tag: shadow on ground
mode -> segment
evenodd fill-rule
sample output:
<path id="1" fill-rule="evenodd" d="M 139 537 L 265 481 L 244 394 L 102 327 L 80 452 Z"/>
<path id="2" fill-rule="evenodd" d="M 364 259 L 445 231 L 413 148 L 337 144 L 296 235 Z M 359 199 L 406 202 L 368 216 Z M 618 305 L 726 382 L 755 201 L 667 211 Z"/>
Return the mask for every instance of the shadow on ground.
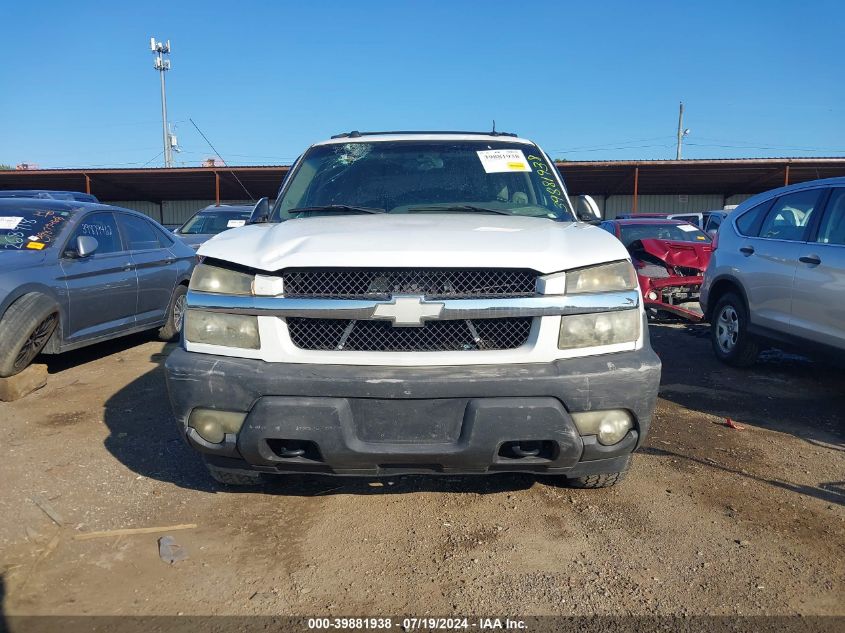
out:
<path id="1" fill-rule="evenodd" d="M 651 325 L 652 345 L 663 362 L 660 398 L 690 409 L 747 424 L 795 435 L 810 443 L 845 452 L 845 369 L 821 360 L 814 360 L 776 350 L 765 350 L 755 366 L 745 369 L 732 368 L 719 362 L 712 351 L 709 338 L 709 325 Z"/>
<path id="2" fill-rule="evenodd" d="M 708 325 L 664 325 L 651 325 L 652 344 L 663 362 L 660 396 L 664 403 L 672 403 L 687 409 L 734 421 L 741 426 L 753 426 L 793 435 L 810 444 L 828 451 L 845 452 L 845 370 L 824 360 L 807 358 L 775 349 L 764 350 L 755 366 L 745 369 L 732 368 L 717 361 L 711 348 Z M 797 484 L 780 479 L 762 477 L 752 474 L 742 467 L 742 458 L 712 451 L 710 446 L 702 446 L 693 431 L 684 448 L 673 450 L 657 446 L 653 434 L 643 452 L 654 456 L 690 462 L 831 503 L 845 505 L 845 481 L 822 481 L 815 485 Z M 681 424 L 673 430 L 682 432 Z"/>
<path id="3" fill-rule="evenodd" d="M 487 494 L 530 488 L 538 479 L 549 485 L 563 484 L 563 478 L 534 476 L 526 474 L 501 473 L 492 475 L 463 476 L 441 475 L 404 475 L 392 477 L 370 478 L 321 475 L 286 475 L 269 478 L 265 485 L 256 489 L 225 487 L 214 482 L 207 472 L 200 455 L 185 444 L 174 421 L 167 396 L 163 365 L 174 345 L 170 344 L 162 353 L 151 356 L 157 367 L 140 376 L 110 397 L 105 403 L 104 420 L 110 432 L 104 443 L 107 450 L 122 463 L 137 474 L 185 488 L 209 492 L 259 492 L 292 496 L 314 496 L 334 494 L 402 494 L 427 491 Z"/>
<path id="4" fill-rule="evenodd" d="M 718 463 L 713 460 L 703 459 L 687 454 L 651 446 L 641 448 L 642 453 L 659 457 L 664 457 L 674 459 L 681 459 L 696 463 L 705 467 L 717 469 L 735 476 L 742 477 L 773 486 L 788 491 L 808 496 L 830 503 L 845 505 L 845 481 L 820 482 L 817 486 L 802 485 L 776 479 L 757 476 L 745 470 Z"/>
<path id="5" fill-rule="evenodd" d="M 662 398 L 688 409 L 734 419 L 743 424 L 755 425 L 793 434 L 829 449 L 845 450 L 842 414 L 845 409 L 845 392 L 841 388 L 845 372 L 822 364 L 784 355 L 767 358 L 750 370 L 739 370 L 723 366 L 713 356 L 704 326 L 652 325 L 653 345 L 663 361 Z M 142 476 L 201 491 L 214 492 L 236 490 L 218 485 L 208 476 L 200 456 L 184 443 L 173 420 L 166 391 L 163 364 L 174 345 L 168 345 L 163 352 L 152 357 L 157 365 L 111 396 L 105 404 L 104 420 L 110 431 L 104 446 L 127 467 Z M 547 484 L 563 483 L 558 478 L 506 473 L 486 476 L 435 476 L 409 475 L 378 479 L 324 476 L 282 476 L 259 490 L 282 495 L 313 496 L 335 494 L 401 494 L 425 491 L 440 492 L 467 492 L 485 494 L 530 488 L 537 480 Z M 115 347 L 75 352 L 73 359 L 52 362 L 51 371 L 63 362 L 72 366 L 106 353 L 113 353 L 139 343 L 138 339 L 110 343 Z M 796 491 L 839 503 L 842 497 L 842 482 L 827 482 L 812 490 Z M 673 456 L 668 450 L 646 448 L 653 456 Z M 793 484 L 771 481 L 773 485 L 789 487 Z"/>
<path id="6" fill-rule="evenodd" d="M 85 347 L 58 355 L 46 354 L 39 356 L 36 362 L 47 365 L 49 374 L 55 374 L 105 357 L 123 352 L 142 344 L 159 340 L 156 335 L 156 331 L 152 330 L 118 338 Z"/>

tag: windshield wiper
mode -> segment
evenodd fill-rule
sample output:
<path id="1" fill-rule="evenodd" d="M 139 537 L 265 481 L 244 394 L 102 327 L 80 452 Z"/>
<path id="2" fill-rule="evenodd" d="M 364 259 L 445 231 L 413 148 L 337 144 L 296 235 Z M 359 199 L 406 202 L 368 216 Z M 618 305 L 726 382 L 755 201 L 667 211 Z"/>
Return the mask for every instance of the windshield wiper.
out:
<path id="1" fill-rule="evenodd" d="M 294 208 L 287 211 L 288 214 L 303 213 L 336 212 L 376 214 L 381 213 L 385 213 L 385 209 L 369 207 L 338 204 L 330 204 L 332 205 L 313 206 Z"/>
<path id="2" fill-rule="evenodd" d="M 420 212 L 475 212 L 497 214 L 510 216 L 514 214 L 507 211 L 471 205 L 448 205 L 444 206 L 432 206 L 414 207 L 407 209 L 407 213 Z"/>

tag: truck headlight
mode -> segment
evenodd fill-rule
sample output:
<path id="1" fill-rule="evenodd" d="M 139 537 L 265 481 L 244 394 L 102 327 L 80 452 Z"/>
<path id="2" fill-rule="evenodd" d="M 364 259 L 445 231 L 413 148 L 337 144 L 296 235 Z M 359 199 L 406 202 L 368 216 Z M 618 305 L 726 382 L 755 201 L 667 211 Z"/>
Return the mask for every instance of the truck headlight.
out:
<path id="1" fill-rule="evenodd" d="M 194 270 L 189 285 L 190 290 L 222 294 L 245 295 L 251 295 L 254 275 L 252 275 L 207 264 L 198 264 Z"/>
<path id="2" fill-rule="evenodd" d="M 222 294 L 269 296 L 278 296 L 283 294 L 283 277 L 268 275 L 254 275 L 206 264 L 200 264 L 195 267 L 189 286 L 192 290 Z"/>
<path id="3" fill-rule="evenodd" d="M 624 260 L 615 262 L 568 271 L 565 274 L 565 294 L 576 294 L 631 290 L 636 289 L 638 283 L 636 273 L 630 261 Z"/>
<path id="4" fill-rule="evenodd" d="M 581 436 L 596 435 L 600 444 L 608 446 L 615 444 L 622 440 L 633 427 L 633 420 L 631 415 L 628 411 L 620 409 L 593 411 L 572 413 L 573 421 Z"/>
<path id="5" fill-rule="evenodd" d="M 633 342 L 638 340 L 640 333 L 641 317 L 639 309 L 562 316 L 558 344 L 559 349 L 573 349 Z"/>
<path id="6" fill-rule="evenodd" d="M 192 309 L 188 309 L 185 314 L 184 331 L 185 338 L 190 342 L 249 349 L 260 349 L 260 339 L 258 329 L 258 321 L 256 316 L 218 313 Z"/>

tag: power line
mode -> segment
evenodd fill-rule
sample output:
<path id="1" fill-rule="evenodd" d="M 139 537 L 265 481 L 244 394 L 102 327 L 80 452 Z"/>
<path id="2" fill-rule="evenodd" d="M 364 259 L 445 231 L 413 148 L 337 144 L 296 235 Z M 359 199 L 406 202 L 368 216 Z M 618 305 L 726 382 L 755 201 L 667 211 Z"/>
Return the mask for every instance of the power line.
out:
<path id="1" fill-rule="evenodd" d="M 229 166 L 225 160 L 193 120 L 189 116 L 189 120 L 203 138 L 208 144 L 216 155 L 220 158 L 224 165 L 228 168 L 230 172 L 250 199 L 255 201 L 254 197 L 243 184 L 236 174 Z"/>
<path id="2" fill-rule="evenodd" d="M 627 146 L 609 147 L 590 149 L 567 151 L 553 151 L 552 154 L 571 154 L 573 153 L 605 151 L 653 148 L 669 148 L 673 147 L 673 144 L 652 144 L 650 145 L 641 145 Z"/>
<path id="3" fill-rule="evenodd" d="M 550 150 L 554 153 L 569 153 L 581 150 L 606 149 L 604 148 L 616 149 L 609 146 L 614 145 L 622 145 L 632 143 L 638 143 L 671 138 L 675 137 L 672 135 L 662 135 L 662 136 L 613 142 L 603 145 L 597 145 L 574 147 L 570 147 L 565 150 L 561 149 L 556 149 Z"/>
<path id="4" fill-rule="evenodd" d="M 141 167 L 145 167 L 155 160 L 165 152 L 161 151 L 152 158 L 146 162 L 141 165 Z"/>
<path id="5" fill-rule="evenodd" d="M 822 152 L 826 151 L 841 152 L 845 152 L 845 149 L 837 148 L 807 148 L 783 146 L 767 146 L 745 145 L 719 144 L 705 144 L 688 142 L 687 145 L 703 147 L 708 147 L 736 149 L 779 150 L 798 151 L 807 152 Z"/>

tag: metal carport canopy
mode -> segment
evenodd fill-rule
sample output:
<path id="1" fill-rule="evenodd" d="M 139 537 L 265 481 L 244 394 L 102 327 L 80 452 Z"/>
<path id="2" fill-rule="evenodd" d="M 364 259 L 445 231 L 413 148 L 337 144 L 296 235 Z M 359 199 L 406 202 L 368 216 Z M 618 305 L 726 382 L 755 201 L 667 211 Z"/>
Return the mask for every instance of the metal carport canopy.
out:
<path id="1" fill-rule="evenodd" d="M 628 161 L 567 161 L 557 163 L 571 194 L 613 195 L 630 194 L 718 194 L 725 195 L 755 193 L 788 184 L 821 178 L 845 176 L 845 157 L 830 158 L 711 159 Z M 230 167 L 189 167 L 177 168 L 12 170 L 0 171 L 0 189 L 47 189 L 89 191 L 103 200 L 145 200 L 153 202 L 168 200 L 240 200 L 265 196 L 274 197 L 282 180 L 289 168 L 285 166 L 236 166 Z"/>
<path id="2" fill-rule="evenodd" d="M 773 159 L 718 159 L 696 160 L 562 162 L 557 165 L 564 177 L 571 194 L 617 195 L 622 194 L 720 194 L 726 196 L 761 192 L 788 184 L 829 177 L 845 176 L 845 158 L 777 158 Z"/>
<path id="3" fill-rule="evenodd" d="M 263 196 L 274 197 L 289 167 L 283 166 L 238 166 L 230 168 L 206 168 L 202 167 L 123 169 L 72 169 L 0 171 L 0 189 L 35 189 L 72 190 L 92 193 L 102 201 L 119 200 L 144 200 L 154 202 L 169 200 L 203 200 L 210 199 L 235 200 L 256 199 Z"/>

